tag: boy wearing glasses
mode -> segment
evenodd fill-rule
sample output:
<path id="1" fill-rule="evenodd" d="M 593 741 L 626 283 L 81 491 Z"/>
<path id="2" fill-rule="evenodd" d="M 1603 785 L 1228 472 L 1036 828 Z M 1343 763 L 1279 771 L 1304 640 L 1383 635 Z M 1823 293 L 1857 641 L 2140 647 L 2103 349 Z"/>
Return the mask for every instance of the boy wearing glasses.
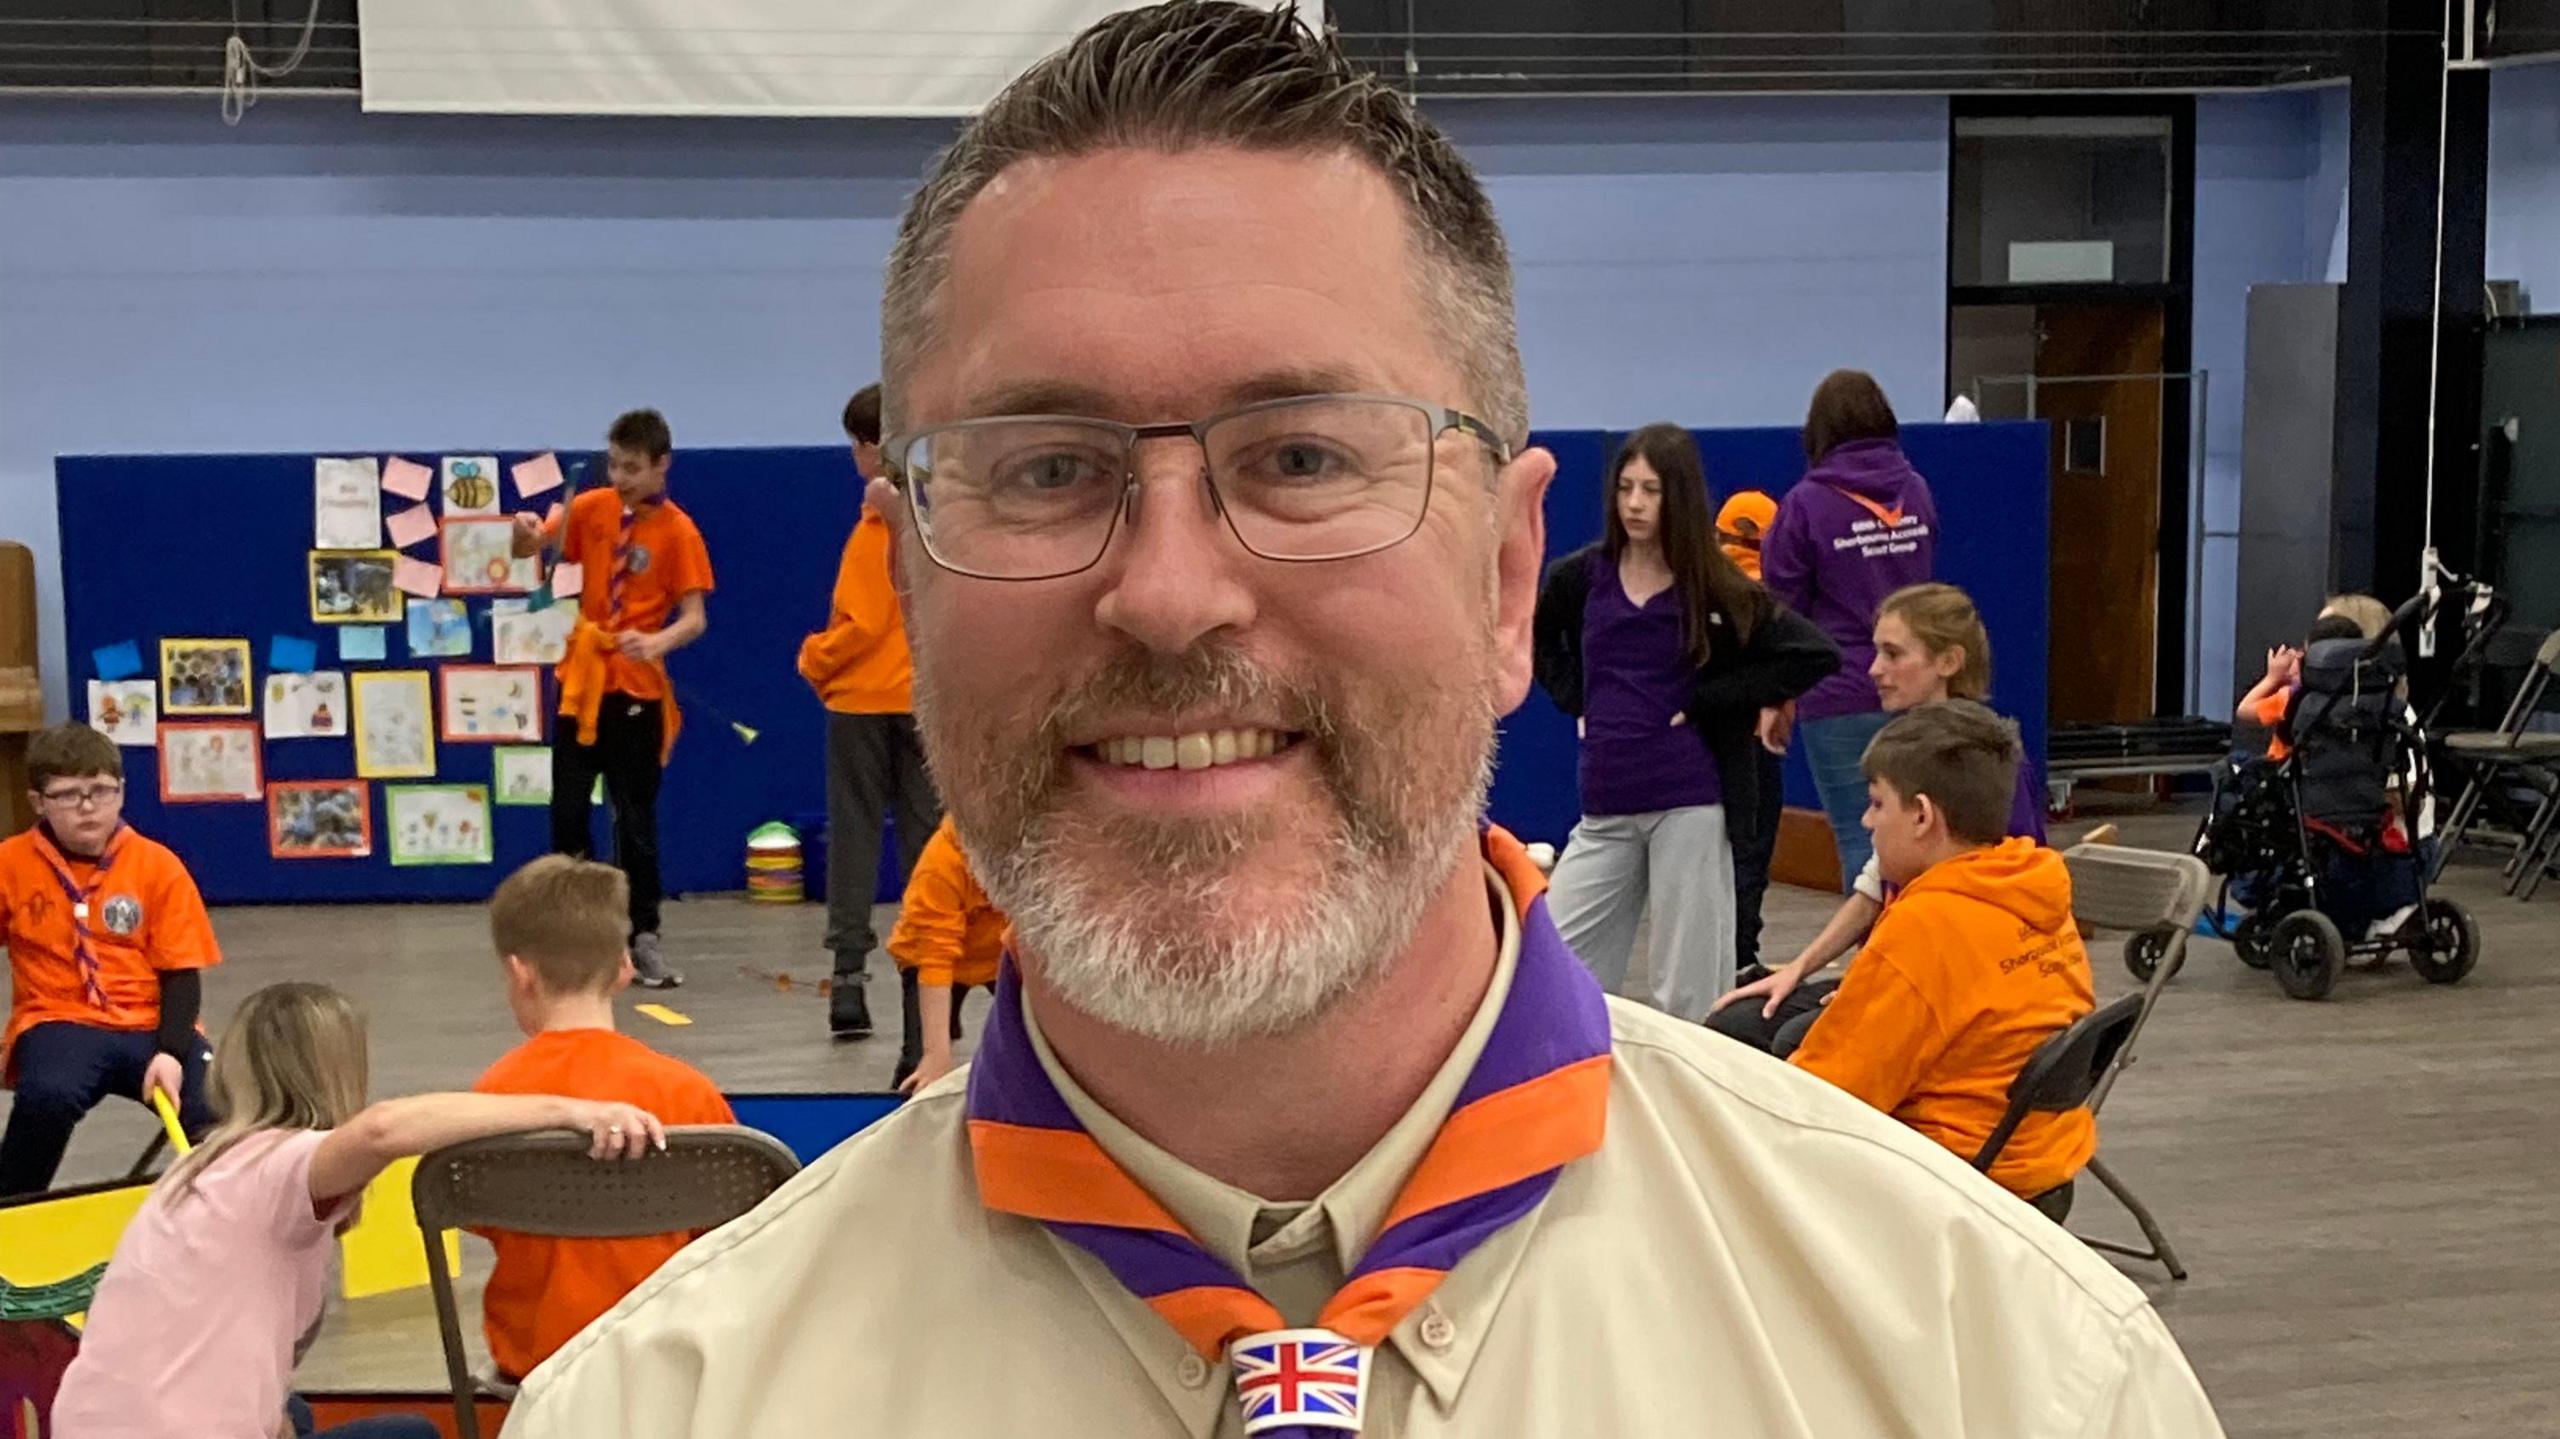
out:
<path id="1" fill-rule="evenodd" d="M 49 1189 L 76 1126 L 100 1101 L 117 1094 L 148 1104 L 155 1091 L 171 1095 L 189 1134 L 200 1134 L 213 1122 L 203 1089 L 208 1050 L 197 1026 L 202 997 L 201 972 L 221 959 L 198 888 L 176 854 L 122 822 L 123 767 L 117 746 L 87 725 L 66 722 L 33 737 L 27 756 L 38 820 L 34 829 L 0 842 L 0 944 L 7 948 L 14 989 L 6 1027 L 0 1031 L 0 1083 L 16 1090 L 0 1149 L 0 1199 Z"/>

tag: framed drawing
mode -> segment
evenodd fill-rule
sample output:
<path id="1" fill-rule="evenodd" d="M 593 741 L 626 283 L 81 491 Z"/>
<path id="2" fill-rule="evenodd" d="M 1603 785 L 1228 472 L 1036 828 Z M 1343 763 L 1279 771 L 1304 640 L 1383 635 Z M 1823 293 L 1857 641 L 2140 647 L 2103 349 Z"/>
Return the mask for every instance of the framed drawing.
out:
<path id="1" fill-rule="evenodd" d="M 465 601 L 451 598 L 413 599 L 407 601 L 407 636 L 410 655 L 414 658 L 469 656 L 472 649 L 472 628 Z"/>
<path id="2" fill-rule="evenodd" d="M 514 521 L 506 516 L 447 518 L 442 522 L 441 560 L 444 592 L 454 594 L 523 593 L 532 590 L 540 581 L 540 559 L 535 556 L 518 556 L 513 553 Z"/>
<path id="3" fill-rule="evenodd" d="M 263 727 L 266 738 L 343 737 L 350 732 L 346 673 L 332 670 L 303 673 L 271 673 L 267 679 Z"/>
<path id="4" fill-rule="evenodd" d="M 569 634 L 579 614 L 575 604 L 555 604 L 542 611 L 492 612 L 493 658 L 500 664 L 557 664 L 565 658 Z"/>
<path id="5" fill-rule="evenodd" d="M 254 693 L 251 688 L 251 646 L 246 638 L 165 638 L 160 641 L 163 715 L 224 715 L 252 713 Z"/>
<path id="6" fill-rule="evenodd" d="M 386 815 L 390 862 L 396 866 L 443 864 L 487 864 L 493 860 L 488 790 L 478 785 L 385 785 Z"/>
<path id="7" fill-rule="evenodd" d="M 542 704 L 544 688 L 540 669 L 529 666 L 456 665 L 441 666 L 441 730 L 446 742 L 470 743 L 539 742 L 544 738 Z"/>
<path id="8" fill-rule="evenodd" d="M 436 772 L 429 676 L 424 670 L 355 672 L 351 677 L 358 775 L 366 777 L 426 777 Z"/>
<path id="9" fill-rule="evenodd" d="M 151 746 L 155 744 L 159 701 L 154 683 L 150 679 L 106 681 L 88 680 L 89 724 L 120 746 Z"/>
<path id="10" fill-rule="evenodd" d="M 315 622 L 346 624 L 387 624 L 401 622 L 403 594 L 393 584 L 398 552 L 387 550 L 349 551 L 314 551 L 308 553 L 310 614 Z"/>
<path id="11" fill-rule="evenodd" d="M 379 547 L 382 539 L 378 461 L 371 457 L 353 458 L 319 458 L 314 460 L 315 518 L 313 548 L 327 550 L 371 550 Z"/>
<path id="12" fill-rule="evenodd" d="M 495 457 L 486 455 L 470 456 L 453 455 L 443 457 L 441 463 L 443 513 L 447 516 L 494 515 L 500 510 L 498 463 Z"/>
<path id="13" fill-rule="evenodd" d="M 504 806 L 548 806 L 552 795 L 552 750 L 542 746 L 500 746 L 493 751 L 493 786 L 496 804 Z"/>
<path id="14" fill-rule="evenodd" d="M 371 854 L 370 786 L 359 780 L 277 782 L 268 788 L 270 852 L 274 858 L 360 858 Z"/>
<path id="15" fill-rule="evenodd" d="M 255 801 L 263 794 L 258 728 L 252 721 L 165 723 L 159 729 L 159 794 L 164 803 Z"/>

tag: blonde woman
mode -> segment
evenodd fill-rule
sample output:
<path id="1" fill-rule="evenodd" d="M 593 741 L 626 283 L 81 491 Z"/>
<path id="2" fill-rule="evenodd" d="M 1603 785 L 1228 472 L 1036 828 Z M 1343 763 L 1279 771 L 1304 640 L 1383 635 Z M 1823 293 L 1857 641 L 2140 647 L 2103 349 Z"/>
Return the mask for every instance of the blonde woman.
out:
<path id="1" fill-rule="evenodd" d="M 1881 602 L 1872 635 L 1874 658 L 1868 670 L 1886 713 L 1895 714 L 1950 699 L 1985 701 L 1990 687 L 1991 655 L 1988 634 L 1975 605 L 1961 588 L 1929 582 L 1896 590 Z M 1793 961 L 1750 979 L 1719 999 L 1707 1023 L 1713 1029 L 1784 1056 L 1807 1027 L 1837 983 L 1805 983 L 1861 944 L 1892 895 L 1870 855 L 1832 919 Z M 2021 764 L 2007 834 L 2046 840 L 2042 786 L 2032 760 Z"/>
<path id="2" fill-rule="evenodd" d="M 433 1094 L 366 1104 L 367 1054 L 364 1021 L 346 997 L 324 985 L 291 982 L 258 990 L 241 1004 L 214 1055 L 209 1084 L 220 1125 L 160 1179 L 118 1242 L 52 1411 L 54 1431 L 68 1439 L 159 1439 L 178 1434 L 219 1439 L 268 1439 L 306 1427 L 287 1418 L 290 1372 L 315 1333 L 328 1283 L 332 1247 L 367 1183 L 394 1161 L 460 1142 L 514 1132 L 561 1129 L 586 1132 L 594 1159 L 635 1159 L 665 1142 L 659 1121 L 635 1106 L 540 1096 Z M 401 1417 L 360 1421 L 325 1431 L 329 1439 L 406 1439 L 438 1432 L 426 1420 Z"/>

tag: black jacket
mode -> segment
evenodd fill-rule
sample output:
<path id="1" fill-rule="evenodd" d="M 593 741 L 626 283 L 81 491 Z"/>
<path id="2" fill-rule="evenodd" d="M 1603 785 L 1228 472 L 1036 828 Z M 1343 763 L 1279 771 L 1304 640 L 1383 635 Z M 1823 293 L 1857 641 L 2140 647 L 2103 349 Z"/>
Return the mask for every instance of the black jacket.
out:
<path id="1" fill-rule="evenodd" d="M 1710 659 L 1695 672 L 1683 713 L 1718 765 L 1728 832 L 1739 838 L 1758 823 L 1760 768 L 1753 755 L 1759 711 L 1792 700 L 1839 669 L 1842 652 L 1823 631 L 1773 597 L 1747 643 L 1733 642 L 1730 618 L 1710 607 Z M 1552 562 L 1542 583 L 1534 619 L 1533 674 L 1560 710 L 1578 717 L 1584 712 L 1583 631 L 1594 557 L 1602 551 L 1598 541 Z"/>

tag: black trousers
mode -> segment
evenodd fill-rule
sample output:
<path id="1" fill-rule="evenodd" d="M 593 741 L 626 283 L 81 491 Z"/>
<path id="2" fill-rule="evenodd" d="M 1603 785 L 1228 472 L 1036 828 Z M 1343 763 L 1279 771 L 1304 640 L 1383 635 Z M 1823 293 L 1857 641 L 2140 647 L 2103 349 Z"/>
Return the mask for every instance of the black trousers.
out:
<path id="1" fill-rule="evenodd" d="M 66 1021 L 39 1023 L 22 1034 L 14 1048 L 15 1094 L 5 1134 L 0 1136 L 0 1198 L 41 1192 L 51 1187 L 77 1123 L 106 1098 L 120 1096 L 140 1102 L 145 1072 L 157 1049 L 154 1032 L 109 1030 Z M 205 1070 L 211 1055 L 199 1038 L 182 1058 L 180 1125 L 192 1136 L 201 1136 L 214 1122 L 205 1091 Z"/>
<path id="2" fill-rule="evenodd" d="M 1759 963 L 1763 900 L 1770 882 L 1770 871 L 1784 807 L 1783 756 L 1773 754 L 1755 743 L 1753 749 L 1759 763 L 1757 812 L 1750 816 L 1729 816 L 1734 869 L 1736 952 L 1737 966 L 1745 971 Z"/>
<path id="3" fill-rule="evenodd" d="M 614 842 L 612 860 L 629 878 L 630 935 L 653 934 L 659 931 L 662 896 L 657 801 L 662 778 L 663 715 L 660 702 L 609 692 L 602 700 L 594 745 L 578 744 L 574 719 L 556 717 L 553 751 L 553 791 L 550 810 L 553 851 L 585 858 L 595 855 L 591 793 L 597 777 L 602 776 Z"/>
<path id="4" fill-rule="evenodd" d="M 911 876 L 920 853 L 942 819 L 941 803 L 928 773 L 913 717 L 906 714 L 852 714 L 829 712 L 827 735 L 828 858 L 827 867 L 828 923 L 824 943 L 834 955 L 834 973 L 854 978 L 864 974 L 868 955 L 879 944 L 872 920 L 885 819 L 894 818 L 901 884 Z"/>
<path id="5" fill-rule="evenodd" d="M 1743 1000 L 1715 1012 L 1706 1022 L 1709 1029 L 1784 1059 L 1794 1052 L 1821 1013 L 1824 1003 L 1838 987 L 1839 980 L 1823 978 L 1802 983 L 1781 1002 L 1774 1016 L 1762 1015 L 1763 1000 Z M 1748 983 L 1767 976 L 1767 969 L 1756 967 L 1737 974 L 1738 983 Z"/>

